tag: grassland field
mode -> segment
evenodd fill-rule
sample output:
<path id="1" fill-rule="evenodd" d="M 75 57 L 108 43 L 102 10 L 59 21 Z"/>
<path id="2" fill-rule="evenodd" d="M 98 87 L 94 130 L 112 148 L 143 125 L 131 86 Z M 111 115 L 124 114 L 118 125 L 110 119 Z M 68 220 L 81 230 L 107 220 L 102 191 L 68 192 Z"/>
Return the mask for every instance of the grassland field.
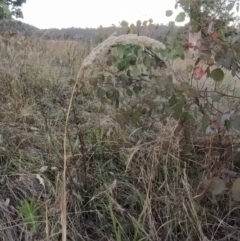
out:
<path id="1" fill-rule="evenodd" d="M 193 176 L 188 175 L 180 156 L 181 137 L 173 134 L 177 123 L 170 121 L 163 126 L 158 120 L 146 119 L 143 126 L 136 126 L 116 117 L 113 111 L 105 111 L 101 104 L 78 93 L 74 97 L 67 127 L 67 170 L 66 175 L 67 207 L 67 240 L 72 241 L 197 241 L 214 240 L 235 241 L 240 240 L 240 218 L 239 203 L 231 201 L 227 192 L 217 196 L 216 201 L 209 193 L 200 199 L 199 186 L 202 175 L 207 175 L 205 170 L 215 169 L 214 174 L 219 176 L 224 168 L 239 173 L 240 163 L 233 161 L 220 160 L 210 146 L 214 146 L 215 135 L 207 137 L 206 143 L 201 154 L 192 158 L 195 163 Z M 88 55 L 91 48 L 88 43 L 65 41 L 47 41 L 16 36 L 6 41 L 0 40 L 0 241 L 54 241 L 61 240 L 62 233 L 61 220 L 62 181 L 64 152 L 64 136 L 67 112 L 74 82 L 84 58 Z M 225 78 L 218 88 L 229 93 L 237 94 L 240 90 L 239 79 L 231 77 L 231 73 L 226 72 Z M 193 61 L 188 59 L 184 61 L 176 60 L 172 65 L 177 74 L 185 78 L 185 67 Z M 195 82 L 202 88 L 214 88 L 214 81 Z M 222 105 L 223 112 L 235 104 L 227 98 Z"/>

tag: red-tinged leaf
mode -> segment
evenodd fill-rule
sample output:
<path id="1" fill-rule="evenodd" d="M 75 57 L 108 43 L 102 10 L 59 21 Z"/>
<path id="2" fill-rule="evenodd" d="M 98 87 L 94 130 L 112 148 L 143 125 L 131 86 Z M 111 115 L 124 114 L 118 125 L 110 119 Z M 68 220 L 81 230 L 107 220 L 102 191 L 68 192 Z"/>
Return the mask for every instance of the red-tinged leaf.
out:
<path id="1" fill-rule="evenodd" d="M 208 66 L 213 66 L 215 63 L 215 61 L 211 58 L 205 62 Z"/>
<path id="2" fill-rule="evenodd" d="M 211 33 L 211 37 L 215 39 L 216 38 L 218 37 L 218 33 L 214 31 L 214 32 Z"/>
<path id="3" fill-rule="evenodd" d="M 195 67 L 193 73 L 194 78 L 197 80 L 199 80 L 204 76 L 205 72 L 202 67 Z"/>
<path id="4" fill-rule="evenodd" d="M 187 43 L 187 47 L 190 48 L 194 48 L 194 47 L 193 43 Z"/>

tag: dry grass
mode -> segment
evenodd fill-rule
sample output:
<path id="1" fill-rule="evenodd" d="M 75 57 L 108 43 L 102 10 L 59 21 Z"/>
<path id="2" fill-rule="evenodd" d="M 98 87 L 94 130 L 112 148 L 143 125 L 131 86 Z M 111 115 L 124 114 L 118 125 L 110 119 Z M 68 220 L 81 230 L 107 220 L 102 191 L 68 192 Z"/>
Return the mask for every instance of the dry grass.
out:
<path id="1" fill-rule="evenodd" d="M 145 119 L 142 126 L 137 126 L 115 116 L 113 111 L 106 111 L 100 103 L 91 101 L 91 97 L 85 97 L 79 92 L 75 93 L 69 108 L 73 85 L 82 62 L 89 52 L 89 46 L 82 43 L 70 42 L 52 42 L 14 37 L 9 43 L 1 44 L 0 84 L 0 189 L 0 241 L 28 240 L 61 240 L 64 236 L 61 224 L 66 223 L 67 240 L 135 241 L 146 240 L 152 241 L 199 240 L 239 240 L 240 236 L 239 204 L 231 201 L 227 192 L 213 200 L 210 194 L 201 197 L 199 187 L 201 175 L 205 176 L 216 166 L 221 166 L 220 170 L 215 170 L 213 175 L 220 175 L 221 169 L 226 168 L 239 172 L 239 159 L 216 160 L 218 148 L 214 146 L 215 136 L 207 137 L 208 144 L 195 156 L 190 157 L 194 164 L 190 174 L 181 155 L 181 136 L 174 136 L 175 123 L 170 121 L 164 126 L 158 121 Z M 61 223 L 61 204 L 66 199 L 66 214 Z M 63 188 L 66 196 L 62 198 Z"/>

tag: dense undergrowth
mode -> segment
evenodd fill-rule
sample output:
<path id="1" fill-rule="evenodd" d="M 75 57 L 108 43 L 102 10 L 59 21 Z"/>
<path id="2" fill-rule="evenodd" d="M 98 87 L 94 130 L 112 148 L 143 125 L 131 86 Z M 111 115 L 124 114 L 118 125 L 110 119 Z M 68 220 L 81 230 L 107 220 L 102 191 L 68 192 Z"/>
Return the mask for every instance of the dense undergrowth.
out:
<path id="1" fill-rule="evenodd" d="M 182 143 L 182 133 L 176 132 L 177 122 L 168 119 L 164 124 L 157 118 L 143 117 L 140 124 L 129 122 L 127 117 L 116 115 L 115 109 L 107 108 L 91 96 L 85 96 L 79 91 L 75 95 L 68 125 L 67 166 L 67 219 L 68 240 L 79 240 L 83 241 L 98 240 L 137 241 L 150 240 L 154 241 L 167 240 L 171 241 L 180 240 L 240 240 L 240 218 L 239 203 L 232 201 L 227 191 L 216 196 L 204 191 L 201 182 L 204 177 L 222 177 L 230 180 L 232 175 L 238 178 L 240 165 L 237 153 L 233 153 L 234 135 L 230 134 L 224 143 L 219 143 L 218 134 L 214 132 L 206 136 L 200 133 L 195 155 L 183 158 L 181 154 Z M 61 207 L 63 158 L 63 143 L 66 114 L 72 90 L 72 86 L 82 62 L 89 53 L 89 46 L 76 42 L 44 41 L 16 36 L 9 39 L 1 39 L 0 64 L 0 215 L 0 240 L 6 241 L 25 240 L 61 240 Z M 174 68 L 181 76 L 181 65 L 176 64 Z M 228 89 L 228 79 L 221 86 Z M 185 163 L 191 163 L 190 167 Z"/>

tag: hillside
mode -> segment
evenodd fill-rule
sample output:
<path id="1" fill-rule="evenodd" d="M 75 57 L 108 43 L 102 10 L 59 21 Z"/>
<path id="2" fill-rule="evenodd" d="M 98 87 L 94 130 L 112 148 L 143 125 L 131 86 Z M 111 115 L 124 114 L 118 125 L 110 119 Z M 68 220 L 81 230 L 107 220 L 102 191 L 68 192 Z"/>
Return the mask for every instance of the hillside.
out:
<path id="1" fill-rule="evenodd" d="M 0 20 L 0 34 L 7 31 L 11 30 L 13 32 L 19 32 L 25 35 L 29 35 L 28 36 L 32 35 L 38 31 L 39 31 L 39 29 L 31 25 L 24 23 L 20 21 L 15 20 L 11 19 L 13 20 Z"/>

